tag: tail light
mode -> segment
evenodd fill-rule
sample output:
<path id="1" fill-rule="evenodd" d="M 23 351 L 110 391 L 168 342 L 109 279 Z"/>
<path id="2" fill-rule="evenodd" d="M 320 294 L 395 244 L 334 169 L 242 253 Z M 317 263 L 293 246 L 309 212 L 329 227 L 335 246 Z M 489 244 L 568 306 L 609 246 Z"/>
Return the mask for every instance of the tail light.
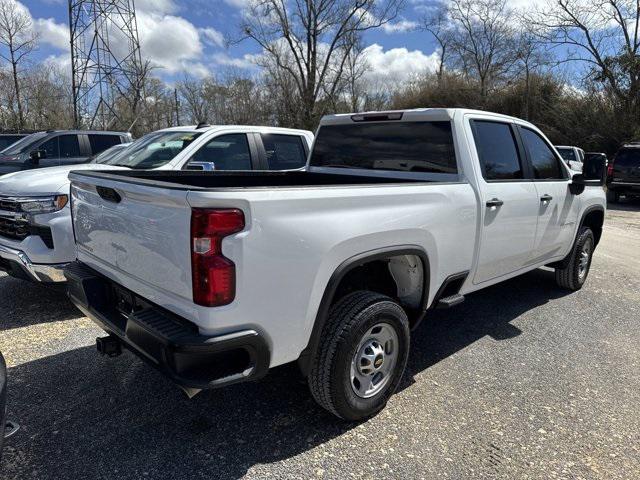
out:
<path id="1" fill-rule="evenodd" d="M 210 307 L 226 305 L 232 302 L 235 298 L 236 278 L 235 264 L 222 254 L 222 241 L 225 237 L 244 230 L 245 222 L 243 211 L 236 209 L 193 209 L 191 220 L 192 284 L 194 302 L 199 305 Z"/>
<path id="2" fill-rule="evenodd" d="M 608 164 L 607 171 L 607 175 L 608 177 L 612 177 L 614 172 L 614 160 L 616 159 L 611 159 Z"/>

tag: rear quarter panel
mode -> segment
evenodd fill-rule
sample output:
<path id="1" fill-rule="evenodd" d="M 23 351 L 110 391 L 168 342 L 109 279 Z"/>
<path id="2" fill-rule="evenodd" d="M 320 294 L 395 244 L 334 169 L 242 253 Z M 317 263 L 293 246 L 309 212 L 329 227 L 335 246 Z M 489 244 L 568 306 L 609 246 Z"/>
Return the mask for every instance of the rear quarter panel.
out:
<path id="1" fill-rule="evenodd" d="M 308 342 L 324 292 L 332 275 L 340 264 L 352 257 L 376 249 L 397 246 L 415 246 L 427 252 L 430 263 L 430 302 L 441 282 L 449 275 L 469 270 L 472 264 L 476 236 L 477 206 L 474 192 L 468 183 L 453 184 L 422 184 L 395 186 L 339 187 L 250 190 L 243 194 L 239 192 L 191 192 L 187 199 L 192 207 L 239 207 L 245 211 L 247 225 L 244 232 L 224 240 L 222 252 L 236 263 L 238 278 L 236 300 L 228 306 L 212 309 L 196 307 L 194 320 L 204 333 L 227 332 L 241 327 L 253 328 L 263 332 L 272 346 L 272 366 L 296 360 Z"/>

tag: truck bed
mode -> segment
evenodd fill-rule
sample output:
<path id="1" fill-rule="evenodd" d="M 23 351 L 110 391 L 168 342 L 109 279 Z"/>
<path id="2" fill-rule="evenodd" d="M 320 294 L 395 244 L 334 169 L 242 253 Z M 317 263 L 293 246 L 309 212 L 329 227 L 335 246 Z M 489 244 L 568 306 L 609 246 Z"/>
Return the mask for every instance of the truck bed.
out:
<path id="1" fill-rule="evenodd" d="M 95 178 L 102 178 L 165 188 L 201 190 L 214 190 L 230 188 L 252 188 L 303 187 L 350 185 L 385 184 L 420 183 L 426 180 L 419 178 L 404 178 L 393 174 L 384 176 L 368 174 L 359 175 L 349 174 L 338 174 L 303 171 L 221 171 L 213 172 L 191 171 L 147 171 L 126 170 L 122 171 L 105 171 L 77 172 L 75 176 L 85 176 Z"/>
<path id="2" fill-rule="evenodd" d="M 297 357 L 305 346 L 324 290 L 331 276 L 345 259 L 361 253 L 391 246 L 417 246 L 449 259 L 445 269 L 435 259 L 430 263 L 432 285 L 440 285 L 448 275 L 468 270 L 472 262 L 476 236 L 478 206 L 473 187 L 466 181 L 428 181 L 419 173 L 414 180 L 397 178 L 395 174 L 380 176 L 347 172 L 339 174 L 300 171 L 278 172 L 183 172 L 119 171 L 94 173 L 82 171 L 70 173 L 74 227 L 79 261 L 141 297 L 197 325 L 201 334 L 210 336 L 246 329 L 274 332 L 290 332 L 284 338 L 276 334 L 272 367 Z M 225 238 L 222 247 L 224 256 L 234 262 L 236 269 L 236 299 L 231 304 L 212 309 L 194 304 L 191 274 L 191 220 L 193 209 L 234 208 L 244 212 L 246 226 L 242 232 Z M 290 329 L 302 322 L 302 328 Z"/>

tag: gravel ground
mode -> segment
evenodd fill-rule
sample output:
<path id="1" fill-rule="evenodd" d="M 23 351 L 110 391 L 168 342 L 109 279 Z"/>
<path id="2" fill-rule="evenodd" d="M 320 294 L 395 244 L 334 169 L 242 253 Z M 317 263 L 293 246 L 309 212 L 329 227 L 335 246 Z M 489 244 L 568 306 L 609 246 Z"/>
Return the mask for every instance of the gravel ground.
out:
<path id="1" fill-rule="evenodd" d="M 555 289 L 552 272 L 540 270 L 469 296 L 466 302 L 454 310 L 436 313 L 414 334 L 411 357 L 403 384 L 382 414 L 360 425 L 341 423 L 317 407 L 293 367 L 275 369 L 262 381 L 201 394 L 190 401 L 161 376 L 128 353 L 114 360 L 97 356 L 93 341 L 100 332 L 59 294 L 4 276 L 0 277 L 0 347 L 8 359 L 10 384 L 9 413 L 23 428 L 6 446 L 0 476 L 4 479 L 68 479 L 323 478 L 567 478 L 640 479 L 640 230 L 640 204 L 623 204 L 608 213 L 605 235 L 595 257 L 587 287 L 572 295 Z"/>

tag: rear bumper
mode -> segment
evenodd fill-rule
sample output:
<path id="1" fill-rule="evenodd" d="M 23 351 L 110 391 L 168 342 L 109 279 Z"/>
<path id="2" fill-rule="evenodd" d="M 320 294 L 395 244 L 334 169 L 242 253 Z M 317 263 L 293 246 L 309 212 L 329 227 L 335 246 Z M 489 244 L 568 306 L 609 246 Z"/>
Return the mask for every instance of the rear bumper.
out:
<path id="1" fill-rule="evenodd" d="M 612 191 L 620 193 L 630 193 L 640 195 L 640 182 L 627 182 L 613 181 L 607 184 L 607 188 Z"/>
<path id="2" fill-rule="evenodd" d="M 68 282 L 68 294 L 73 303 L 107 332 L 118 337 L 123 345 L 163 373 L 180 386 L 190 389 L 209 389 L 258 378 L 267 374 L 270 362 L 270 354 L 267 343 L 259 333 L 253 330 L 247 330 L 211 337 L 200 335 L 195 325 L 161 308 L 151 304 L 79 262 L 72 262 L 64 271 Z"/>
<path id="3" fill-rule="evenodd" d="M 64 269 L 67 264 L 59 264 L 49 265 L 32 263 L 28 256 L 23 251 L 0 245 L 0 270 L 4 271 L 18 278 L 39 283 L 58 283 L 65 282 Z"/>

